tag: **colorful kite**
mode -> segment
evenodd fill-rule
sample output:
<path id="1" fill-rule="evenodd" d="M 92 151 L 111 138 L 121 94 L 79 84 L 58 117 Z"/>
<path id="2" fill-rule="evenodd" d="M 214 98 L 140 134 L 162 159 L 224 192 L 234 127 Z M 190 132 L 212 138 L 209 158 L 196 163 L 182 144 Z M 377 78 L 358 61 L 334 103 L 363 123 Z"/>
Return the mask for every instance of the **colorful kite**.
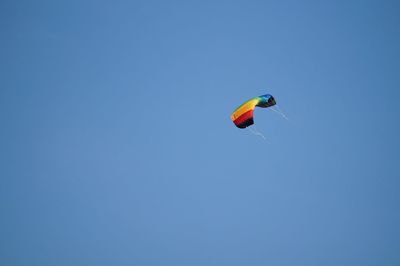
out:
<path id="1" fill-rule="evenodd" d="M 239 128 L 245 128 L 249 126 L 254 124 L 253 113 L 256 106 L 264 108 L 270 107 L 276 105 L 276 102 L 273 96 L 269 94 L 264 94 L 266 95 L 259 96 L 252 99 L 244 103 L 240 106 L 232 113 L 231 118 L 235 125 Z"/>

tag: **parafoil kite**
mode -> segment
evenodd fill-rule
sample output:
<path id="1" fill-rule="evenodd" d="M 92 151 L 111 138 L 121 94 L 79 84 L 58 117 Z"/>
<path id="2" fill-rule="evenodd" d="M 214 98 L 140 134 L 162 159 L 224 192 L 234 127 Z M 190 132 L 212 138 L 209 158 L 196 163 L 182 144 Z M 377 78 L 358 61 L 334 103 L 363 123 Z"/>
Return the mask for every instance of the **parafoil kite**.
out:
<path id="1" fill-rule="evenodd" d="M 270 107 L 275 105 L 277 103 L 276 102 L 273 96 L 269 94 L 265 94 L 254 98 L 249 100 L 241 105 L 232 113 L 231 118 L 235 125 L 239 128 L 245 128 L 249 126 L 254 124 L 253 113 L 256 106 L 264 108 Z"/>

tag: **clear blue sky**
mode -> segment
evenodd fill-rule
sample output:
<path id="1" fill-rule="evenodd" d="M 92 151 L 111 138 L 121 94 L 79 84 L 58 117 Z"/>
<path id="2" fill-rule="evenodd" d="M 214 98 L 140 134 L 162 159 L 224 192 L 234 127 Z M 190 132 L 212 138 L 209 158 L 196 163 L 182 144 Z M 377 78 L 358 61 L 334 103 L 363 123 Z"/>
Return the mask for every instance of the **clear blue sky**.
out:
<path id="1" fill-rule="evenodd" d="M 0 265 L 17 266 L 98 266 L 102 265 L 175 266 L 263 266 L 267 265 L 308 266 L 333 265 L 337 266 L 400 265 L 400 153 L 399 99 L 400 95 L 400 4 L 395 1 L 40 1 L 1 1 L 0 7 L 1 50 L 0 61 Z M 257 109 L 255 115 L 257 127 L 267 138 L 268 142 L 234 126 L 230 119 L 231 112 L 246 99 L 270 92 L 290 118 L 289 122 L 269 110 Z"/>

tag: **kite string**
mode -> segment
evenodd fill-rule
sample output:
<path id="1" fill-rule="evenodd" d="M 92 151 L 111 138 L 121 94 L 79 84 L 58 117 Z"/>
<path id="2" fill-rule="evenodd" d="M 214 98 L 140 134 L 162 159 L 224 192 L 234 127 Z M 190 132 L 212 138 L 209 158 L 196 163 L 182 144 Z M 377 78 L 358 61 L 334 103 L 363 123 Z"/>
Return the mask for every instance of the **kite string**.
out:
<path id="1" fill-rule="evenodd" d="M 271 107 L 270 108 L 271 110 L 281 115 L 284 119 L 289 120 L 288 118 L 279 107 L 280 106 L 276 105 Z M 274 107 L 276 106 L 276 110 Z"/>
<path id="2" fill-rule="evenodd" d="M 257 135 L 261 137 L 265 140 L 266 140 L 265 136 L 260 132 L 258 131 L 255 125 L 253 126 L 254 128 L 253 130 L 251 127 L 247 127 L 247 128 L 252 134 Z"/>

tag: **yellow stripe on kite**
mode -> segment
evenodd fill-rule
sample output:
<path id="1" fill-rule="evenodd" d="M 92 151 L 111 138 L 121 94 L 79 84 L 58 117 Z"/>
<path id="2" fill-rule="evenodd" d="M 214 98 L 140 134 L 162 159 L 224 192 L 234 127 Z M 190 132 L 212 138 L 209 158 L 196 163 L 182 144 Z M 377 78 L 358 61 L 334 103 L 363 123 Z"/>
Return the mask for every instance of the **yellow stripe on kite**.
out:
<path id="1" fill-rule="evenodd" d="M 259 101 L 259 100 L 257 97 L 256 99 L 252 99 L 246 102 L 237 108 L 233 113 L 231 117 L 232 120 L 234 120 L 239 117 L 246 112 L 250 110 L 253 110 Z"/>

